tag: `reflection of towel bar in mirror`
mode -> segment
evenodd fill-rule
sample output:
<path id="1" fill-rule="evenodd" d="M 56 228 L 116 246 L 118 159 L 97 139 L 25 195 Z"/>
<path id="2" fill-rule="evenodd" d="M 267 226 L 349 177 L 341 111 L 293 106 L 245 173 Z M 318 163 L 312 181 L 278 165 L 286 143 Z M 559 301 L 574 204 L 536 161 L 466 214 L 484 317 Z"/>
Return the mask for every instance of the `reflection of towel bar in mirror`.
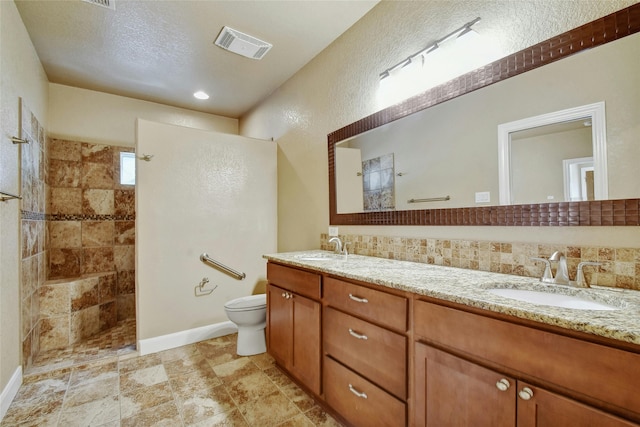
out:
<path id="1" fill-rule="evenodd" d="M 410 199 L 406 202 L 408 203 L 416 203 L 431 202 L 442 201 L 446 201 L 450 200 L 450 196 L 446 195 L 448 196 L 431 198 L 415 199 Z"/>
<path id="2" fill-rule="evenodd" d="M 405 173 L 399 172 L 400 173 L 396 173 L 396 176 L 400 177 L 405 175 Z M 358 172 L 357 171 L 356 176 L 361 176 L 363 175 L 362 172 Z"/>

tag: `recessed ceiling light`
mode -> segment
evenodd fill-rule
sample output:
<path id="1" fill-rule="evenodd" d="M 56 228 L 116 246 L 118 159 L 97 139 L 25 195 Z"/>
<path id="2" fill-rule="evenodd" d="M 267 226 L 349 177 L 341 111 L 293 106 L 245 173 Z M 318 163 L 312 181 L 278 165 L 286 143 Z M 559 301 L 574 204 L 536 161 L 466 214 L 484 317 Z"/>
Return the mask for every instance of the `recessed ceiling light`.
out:
<path id="1" fill-rule="evenodd" d="M 204 100 L 209 99 L 209 95 L 206 93 L 202 91 L 198 91 L 193 94 L 193 95 L 198 99 Z"/>

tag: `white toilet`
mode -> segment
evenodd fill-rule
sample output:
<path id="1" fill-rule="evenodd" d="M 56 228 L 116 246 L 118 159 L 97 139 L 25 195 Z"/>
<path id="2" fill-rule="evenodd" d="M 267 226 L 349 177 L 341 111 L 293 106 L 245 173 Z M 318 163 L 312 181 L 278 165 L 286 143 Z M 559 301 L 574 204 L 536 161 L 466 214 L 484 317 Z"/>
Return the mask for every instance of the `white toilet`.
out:
<path id="1" fill-rule="evenodd" d="M 266 352 L 265 330 L 266 324 L 266 294 L 260 294 L 233 299 L 225 303 L 224 307 L 229 320 L 238 325 L 237 354 L 243 356 L 253 355 Z"/>

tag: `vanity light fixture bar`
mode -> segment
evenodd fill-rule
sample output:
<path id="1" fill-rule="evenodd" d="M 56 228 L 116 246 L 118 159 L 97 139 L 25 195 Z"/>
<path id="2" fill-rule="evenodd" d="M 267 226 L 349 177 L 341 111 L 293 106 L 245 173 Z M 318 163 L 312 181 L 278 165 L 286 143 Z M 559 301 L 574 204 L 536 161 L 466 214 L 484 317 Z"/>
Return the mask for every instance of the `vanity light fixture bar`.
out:
<path id="1" fill-rule="evenodd" d="M 443 43 L 451 38 L 455 36 L 459 37 L 472 30 L 470 28 L 482 18 L 478 17 L 443 37 L 437 40 L 423 49 L 408 57 L 404 60 L 389 68 L 380 73 L 380 80 L 390 76 L 391 72 L 397 69 L 405 66 L 412 62 L 415 58 L 423 56 L 437 49 L 441 43 Z"/>
<path id="2" fill-rule="evenodd" d="M 446 201 L 450 200 L 450 196 L 448 194 L 447 196 L 441 197 L 430 198 L 418 199 L 410 199 L 406 202 L 409 203 L 416 203 L 431 202 L 442 201 Z"/>

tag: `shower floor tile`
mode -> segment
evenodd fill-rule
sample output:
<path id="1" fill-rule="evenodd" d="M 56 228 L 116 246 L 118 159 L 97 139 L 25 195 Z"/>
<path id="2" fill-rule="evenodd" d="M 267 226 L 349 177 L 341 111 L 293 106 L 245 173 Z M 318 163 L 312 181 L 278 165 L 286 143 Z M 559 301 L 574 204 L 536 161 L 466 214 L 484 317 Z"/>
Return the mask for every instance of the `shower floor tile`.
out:
<path id="1" fill-rule="evenodd" d="M 110 357 L 116 357 L 131 354 L 135 354 L 136 332 L 136 324 L 135 319 L 128 319 L 123 321 L 119 321 L 116 326 L 79 343 L 66 348 L 44 351 L 37 355 L 32 365 L 25 373 L 26 376 L 72 366 Z"/>
<path id="2" fill-rule="evenodd" d="M 119 354 L 104 347 L 89 356 L 94 359 L 88 361 L 70 352 L 37 360 L 40 372 L 25 374 L 23 384 L 0 425 L 4 427 L 31 426 L 65 427 L 69 426 L 134 427 L 158 425 L 173 426 L 312 426 L 337 427 L 342 426 L 275 366 L 274 360 L 267 354 L 244 357 L 235 355 L 236 334 L 139 357 L 132 348 L 127 354 Z M 72 357 L 74 364 L 55 367 L 66 357 Z M 45 360 L 54 363 L 44 370 Z M 103 356 L 95 361 L 96 354 Z"/>

